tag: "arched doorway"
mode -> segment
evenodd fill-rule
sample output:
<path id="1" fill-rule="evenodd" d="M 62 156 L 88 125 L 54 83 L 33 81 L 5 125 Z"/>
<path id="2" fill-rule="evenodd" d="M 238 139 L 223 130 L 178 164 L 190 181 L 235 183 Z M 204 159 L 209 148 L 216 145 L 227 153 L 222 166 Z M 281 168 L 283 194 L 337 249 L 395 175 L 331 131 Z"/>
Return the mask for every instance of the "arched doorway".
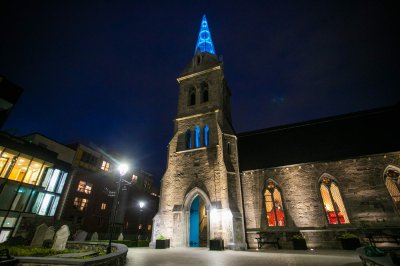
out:
<path id="1" fill-rule="evenodd" d="M 207 224 L 208 226 L 206 205 L 203 199 L 198 194 L 193 200 L 190 208 L 189 227 L 189 247 L 207 247 Z"/>
<path id="2" fill-rule="evenodd" d="M 186 214 L 185 216 L 186 232 L 186 247 L 207 247 L 209 238 L 210 230 L 210 219 L 209 214 L 211 203 L 208 196 L 202 189 L 196 187 L 187 193 L 185 198 L 183 208 Z"/>

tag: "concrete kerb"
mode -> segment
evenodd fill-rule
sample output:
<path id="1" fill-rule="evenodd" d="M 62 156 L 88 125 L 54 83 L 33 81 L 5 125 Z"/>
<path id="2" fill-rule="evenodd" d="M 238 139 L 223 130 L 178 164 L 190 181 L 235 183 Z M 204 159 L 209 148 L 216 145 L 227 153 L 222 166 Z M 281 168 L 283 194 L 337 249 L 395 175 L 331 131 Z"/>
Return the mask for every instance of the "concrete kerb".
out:
<path id="1" fill-rule="evenodd" d="M 14 257 L 19 260 L 19 265 L 56 265 L 124 265 L 126 260 L 128 249 L 126 245 L 113 243 L 112 245 L 115 249 L 115 251 L 109 254 L 104 255 L 88 259 L 74 259 L 70 258 L 48 257 Z M 104 246 L 106 249 L 107 244 L 96 242 L 84 242 L 68 241 L 66 246 L 71 245 L 91 245 Z"/>

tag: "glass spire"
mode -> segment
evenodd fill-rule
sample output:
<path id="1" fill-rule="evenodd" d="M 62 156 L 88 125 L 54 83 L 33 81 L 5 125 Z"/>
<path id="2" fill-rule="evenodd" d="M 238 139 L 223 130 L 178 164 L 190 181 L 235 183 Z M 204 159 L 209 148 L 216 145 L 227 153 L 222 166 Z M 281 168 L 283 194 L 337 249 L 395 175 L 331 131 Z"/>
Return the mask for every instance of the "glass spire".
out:
<path id="1" fill-rule="evenodd" d="M 205 15 L 203 15 L 197 42 L 195 50 L 195 55 L 198 48 L 199 48 L 201 52 L 207 52 L 215 55 L 215 51 L 211 36 L 211 34 L 208 27 L 208 23 Z"/>

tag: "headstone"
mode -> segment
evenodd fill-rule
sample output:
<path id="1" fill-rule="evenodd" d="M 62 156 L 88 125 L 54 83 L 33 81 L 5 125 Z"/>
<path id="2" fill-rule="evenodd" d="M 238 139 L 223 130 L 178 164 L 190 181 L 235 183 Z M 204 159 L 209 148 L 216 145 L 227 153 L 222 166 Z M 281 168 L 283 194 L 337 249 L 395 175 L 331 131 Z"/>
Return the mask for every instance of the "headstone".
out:
<path id="1" fill-rule="evenodd" d="M 46 248 L 51 248 L 52 244 L 53 244 L 53 240 L 55 233 L 54 227 L 52 226 L 50 226 L 46 231 L 44 237 L 43 245 L 42 246 Z"/>
<path id="2" fill-rule="evenodd" d="M 64 250 L 69 237 L 70 233 L 69 229 L 67 225 L 64 225 L 56 232 L 54 242 L 52 248 L 52 249 L 57 250 Z"/>
<path id="3" fill-rule="evenodd" d="M 74 241 L 85 241 L 88 233 L 86 231 L 82 230 L 78 230 L 74 236 Z"/>
<path id="4" fill-rule="evenodd" d="M 94 232 L 91 237 L 91 241 L 98 241 L 98 233 L 96 232 Z"/>
<path id="5" fill-rule="evenodd" d="M 118 240 L 122 241 L 123 239 L 124 241 L 124 238 L 122 233 L 122 231 L 118 237 Z"/>
<path id="6" fill-rule="evenodd" d="M 44 236 L 44 240 L 53 240 L 55 233 L 54 227 L 52 226 L 50 226 L 46 231 Z"/>
<path id="7" fill-rule="evenodd" d="M 31 247 L 42 247 L 46 231 L 47 231 L 48 227 L 46 224 L 42 224 L 38 226 L 37 227 L 34 236 L 31 242 Z"/>

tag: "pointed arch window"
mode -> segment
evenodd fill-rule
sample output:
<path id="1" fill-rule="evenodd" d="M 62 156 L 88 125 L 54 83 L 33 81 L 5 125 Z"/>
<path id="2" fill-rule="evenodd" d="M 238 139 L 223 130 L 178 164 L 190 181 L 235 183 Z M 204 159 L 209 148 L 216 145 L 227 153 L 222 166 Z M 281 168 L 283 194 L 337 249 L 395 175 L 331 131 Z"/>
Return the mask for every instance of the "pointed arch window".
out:
<path id="1" fill-rule="evenodd" d="M 337 184 L 333 179 L 329 178 L 331 177 L 323 176 L 320 185 L 320 190 L 324 206 L 325 213 L 329 224 L 348 224 L 349 222 L 348 216 Z"/>
<path id="2" fill-rule="evenodd" d="M 196 103 L 196 91 L 194 87 L 191 87 L 189 91 L 189 97 L 188 102 L 189 106 L 195 105 Z"/>
<path id="3" fill-rule="evenodd" d="M 190 129 L 188 129 L 185 134 L 185 139 L 186 149 L 191 149 L 192 147 L 192 134 Z"/>
<path id="4" fill-rule="evenodd" d="M 285 217 L 283 207 L 283 203 L 280 190 L 276 184 L 271 180 L 269 180 L 267 186 L 264 193 L 266 212 L 267 222 L 268 226 L 274 227 L 275 226 L 285 226 Z"/>
<path id="5" fill-rule="evenodd" d="M 195 126 L 194 132 L 195 134 L 195 147 L 198 148 L 199 148 L 201 144 L 200 139 L 200 128 L 199 126 Z"/>
<path id="6" fill-rule="evenodd" d="M 209 129 L 208 125 L 205 125 L 203 130 L 204 132 L 203 131 L 204 141 L 204 146 L 207 147 L 209 146 Z"/>
<path id="7" fill-rule="evenodd" d="M 399 179 L 400 170 L 390 167 L 389 166 L 386 170 L 384 175 L 385 181 L 386 186 L 391 196 L 397 210 L 400 211 L 400 177 Z"/>
<path id="8" fill-rule="evenodd" d="M 203 104 L 203 102 L 207 102 L 209 101 L 209 97 L 208 86 L 206 82 L 202 82 L 201 87 L 201 95 L 202 93 L 201 98 L 202 96 L 201 100 Z"/>

